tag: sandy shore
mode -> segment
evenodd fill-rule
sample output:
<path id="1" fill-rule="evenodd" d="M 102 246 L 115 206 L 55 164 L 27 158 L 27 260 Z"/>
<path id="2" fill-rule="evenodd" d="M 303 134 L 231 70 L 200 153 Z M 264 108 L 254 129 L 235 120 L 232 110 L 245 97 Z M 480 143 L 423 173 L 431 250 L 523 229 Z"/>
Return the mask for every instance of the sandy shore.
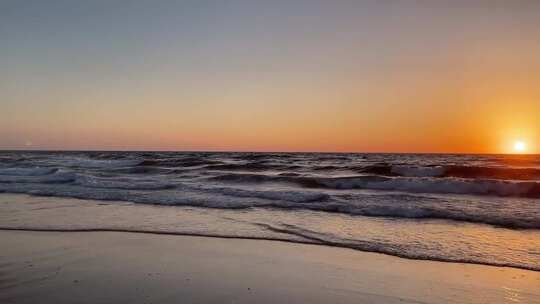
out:
<path id="1" fill-rule="evenodd" d="M 540 273 L 516 269 L 486 266 L 409 260 L 378 254 L 322 246 L 294 244 L 272 241 L 245 240 L 113 232 L 34 232 L 0 231 L 0 303 L 7 303 L 516 303 L 540 303 Z"/>

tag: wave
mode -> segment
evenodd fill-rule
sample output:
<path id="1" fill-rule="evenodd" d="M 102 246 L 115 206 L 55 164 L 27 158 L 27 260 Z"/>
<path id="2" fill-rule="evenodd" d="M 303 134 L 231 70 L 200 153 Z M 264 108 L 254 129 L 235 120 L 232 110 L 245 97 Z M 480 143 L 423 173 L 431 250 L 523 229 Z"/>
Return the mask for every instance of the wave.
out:
<path id="1" fill-rule="evenodd" d="M 209 159 L 204 157 L 184 157 L 180 158 L 174 158 L 150 159 L 146 159 L 137 164 L 140 166 L 153 166 L 174 167 L 192 167 L 208 165 L 217 164 L 222 164 L 221 161 Z"/>
<path id="2" fill-rule="evenodd" d="M 515 181 L 493 180 L 488 179 L 482 180 L 474 180 L 458 178 L 433 178 L 423 177 L 419 178 L 405 177 L 390 177 L 375 175 L 366 175 L 339 177 L 319 177 L 248 174 L 229 173 L 209 178 L 219 181 L 253 183 L 272 182 L 283 182 L 296 184 L 308 188 L 353 189 L 363 189 L 397 191 L 421 193 L 462 194 L 477 195 L 510 196 L 536 198 L 540 197 L 540 182 L 532 181 Z"/>
<path id="3" fill-rule="evenodd" d="M 540 180 L 540 169 L 534 168 L 512 168 L 477 166 L 445 165 L 446 166 L 421 166 L 399 165 L 378 164 L 364 167 L 352 168 L 359 173 L 373 174 L 387 176 L 423 177 L 454 177 L 474 179 L 484 178 L 487 179 L 512 180 Z"/>
<path id="4" fill-rule="evenodd" d="M 345 155 L 326 155 L 322 154 L 324 155 L 318 156 L 317 155 L 316 160 L 319 161 L 346 161 L 350 160 L 350 157 Z M 363 159 L 366 157 L 362 156 L 361 159 Z"/>
<path id="5" fill-rule="evenodd" d="M 437 219 L 484 224 L 513 229 L 540 229 L 540 214 L 536 214 L 530 201 L 512 201 L 504 200 L 489 203 L 483 200 L 452 198 L 452 199 L 419 195 L 387 194 L 366 195 L 337 197 L 337 203 L 326 205 L 324 211 L 331 211 L 353 215 L 358 215 L 374 217 L 383 217 L 407 219 Z"/>
<path id="6" fill-rule="evenodd" d="M 316 192 L 286 191 L 254 191 L 232 188 L 216 188 L 204 190 L 237 197 L 247 197 L 273 200 L 265 205 L 260 204 L 256 207 L 267 207 L 283 209 L 299 209 L 375 217 L 383 217 L 405 219 L 436 219 L 485 224 L 508 228 L 525 229 L 540 229 L 540 216 L 530 212 L 526 202 L 502 202 L 491 206 L 497 210 L 478 213 L 484 207 L 485 201 L 458 199 L 444 199 L 426 196 L 410 195 L 384 194 L 330 195 L 326 193 Z M 213 207 L 221 208 L 219 203 L 212 203 Z M 298 204 L 289 204 L 293 202 Z"/>
<path id="7" fill-rule="evenodd" d="M 392 166 L 391 173 L 401 176 L 410 177 L 438 177 L 444 175 L 447 169 L 441 166 L 423 167 L 398 166 Z"/>
<path id="8" fill-rule="evenodd" d="M 228 173 L 209 177 L 208 180 L 215 181 L 226 182 L 249 183 L 257 183 L 277 181 L 281 181 L 285 182 L 289 181 L 294 182 L 295 178 L 296 177 L 277 175 L 279 176 L 251 173 Z"/>
<path id="9" fill-rule="evenodd" d="M 297 157 L 297 155 L 288 153 L 239 153 L 233 156 L 232 157 L 232 158 L 240 160 L 251 161 L 256 161 L 268 159 L 289 159 Z"/>
<path id="10" fill-rule="evenodd" d="M 120 160 L 114 159 L 108 160 L 96 159 L 80 158 L 77 157 L 73 158 L 68 158 L 62 159 L 58 161 L 62 166 L 80 168 L 87 168 L 89 169 L 94 168 L 98 169 L 99 168 L 115 168 L 135 166 L 141 163 L 143 161 L 134 159 L 132 160 Z"/>
<path id="11" fill-rule="evenodd" d="M 516 180 L 540 180 L 540 169 L 534 168 L 512 168 L 490 167 L 461 166 L 460 166 L 446 166 L 444 176 L 468 178 L 489 178 L 493 179 Z"/>
<path id="12" fill-rule="evenodd" d="M 32 183 L 41 184 L 64 183 L 73 182 L 76 178 L 76 174 L 72 172 L 67 172 L 59 170 L 58 171 L 54 171 L 55 173 L 47 175 L 31 175 L 27 176 L 19 175 L 0 175 L 0 183 Z"/>
<path id="13" fill-rule="evenodd" d="M 295 170 L 303 168 L 299 165 L 270 164 L 265 162 L 249 162 L 251 163 L 229 164 L 225 164 L 209 165 L 204 168 L 207 169 L 212 170 L 227 171 L 254 171 L 277 170 Z"/>
<path id="14" fill-rule="evenodd" d="M 460 194 L 480 195 L 511 196 L 536 198 L 540 197 L 540 182 L 516 182 L 493 180 L 472 180 L 453 178 L 440 179 L 426 178 L 407 178 L 403 177 L 385 178 L 377 176 L 362 176 L 356 177 L 352 177 L 334 178 L 316 178 L 309 180 L 316 184 L 325 187 L 336 189 L 361 189 L 384 190 L 425 193 Z"/>
<path id="15" fill-rule="evenodd" d="M 294 225 L 288 224 L 284 224 L 277 226 L 262 223 L 258 223 L 259 226 L 274 232 L 284 234 L 288 234 L 310 240 L 316 244 L 337 247 L 347 248 L 361 251 L 381 253 L 408 259 L 421 260 L 427 260 L 458 263 L 477 264 L 505 267 L 511 267 L 535 271 L 540 271 L 540 267 L 532 265 L 523 265 L 518 263 L 508 262 L 496 262 L 490 259 L 483 259 L 479 257 L 463 258 L 459 256 L 440 255 L 435 253 L 419 252 L 416 250 L 407 248 L 407 246 L 394 246 L 385 242 L 380 242 L 373 240 L 362 240 L 346 239 L 330 233 L 324 233 L 307 229 Z"/>
<path id="16" fill-rule="evenodd" d="M 46 168 L 34 167 L 32 168 L 10 168 L 0 169 L 0 175 L 22 176 L 37 176 L 48 175 L 56 172 L 59 169 L 53 168 Z"/>
<path id="17" fill-rule="evenodd" d="M 181 172 L 187 172 L 180 169 L 174 169 L 164 168 L 152 166 L 135 166 L 135 167 L 113 168 L 106 171 L 108 172 L 124 174 L 169 174 Z"/>
<path id="18" fill-rule="evenodd" d="M 407 194 L 371 194 L 350 192 L 342 193 L 328 193 L 324 191 L 308 190 L 256 190 L 228 187 L 204 187 L 182 184 L 171 185 L 151 182 L 132 183 L 98 179 L 84 182 L 79 181 L 68 184 L 26 184 L 22 183 L 8 184 L 0 184 L 0 192 L 19 193 L 43 196 L 65 197 L 109 201 L 128 201 L 133 203 L 184 206 L 225 209 L 272 208 L 287 210 L 309 210 L 358 216 L 383 217 L 401 219 L 438 219 L 485 224 L 514 229 L 540 229 L 540 214 L 536 212 L 534 201 L 513 199 L 514 200 L 502 199 L 489 201 L 472 198 L 446 198 Z"/>
<path id="19" fill-rule="evenodd" d="M 158 181 L 148 180 L 141 180 L 113 178 L 99 178 L 95 177 L 83 176 L 80 175 L 75 179 L 74 184 L 86 187 L 93 188 L 107 188 L 114 189 L 137 190 L 160 190 L 171 189 L 175 187 L 175 185 L 171 183 L 166 183 Z"/>
<path id="20" fill-rule="evenodd" d="M 90 176 L 76 173 L 72 171 L 60 170 L 53 168 L 11 168 L 9 169 L 0 169 L 0 183 L 14 183 L 47 184 L 53 184 L 57 183 L 62 184 L 70 183 L 91 188 L 103 188 L 135 190 L 158 190 L 175 188 L 174 184 L 161 181 L 150 180 L 121 177 L 113 177 L 109 178 Z M 124 170 L 132 171 L 135 168 L 128 168 Z"/>
<path id="21" fill-rule="evenodd" d="M 302 204 L 316 202 L 327 202 L 330 198 L 329 194 L 312 191 L 298 191 L 258 190 L 249 190 L 236 188 L 222 187 L 217 187 L 213 188 L 194 188 L 201 191 L 215 193 L 229 196 L 251 198 L 256 198 L 282 201 L 298 203 Z M 280 207 L 280 205 L 272 205 L 275 207 Z M 284 204 L 288 207 L 292 207 L 288 204 Z"/>

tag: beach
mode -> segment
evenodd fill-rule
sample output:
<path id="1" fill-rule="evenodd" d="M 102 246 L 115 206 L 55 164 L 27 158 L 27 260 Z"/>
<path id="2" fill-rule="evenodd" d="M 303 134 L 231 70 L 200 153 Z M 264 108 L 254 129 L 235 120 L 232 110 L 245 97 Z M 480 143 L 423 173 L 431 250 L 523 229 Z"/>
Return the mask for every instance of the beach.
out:
<path id="1" fill-rule="evenodd" d="M 360 303 L 490 303 L 515 303 L 540 304 L 540 208 L 537 197 L 540 172 L 537 157 L 458 155 L 418 155 L 291 153 L 251 153 L 33 152 L 22 153 L 4 152 L 0 159 L 0 303 Z"/>
<path id="2" fill-rule="evenodd" d="M 0 302 L 5 303 L 253 303 L 515 303 L 540 303 L 540 273 L 526 270 L 478 265 L 409 260 L 385 255 L 324 246 L 288 243 L 275 241 L 231 239 L 118 232 L 56 232 L 0 231 Z"/>

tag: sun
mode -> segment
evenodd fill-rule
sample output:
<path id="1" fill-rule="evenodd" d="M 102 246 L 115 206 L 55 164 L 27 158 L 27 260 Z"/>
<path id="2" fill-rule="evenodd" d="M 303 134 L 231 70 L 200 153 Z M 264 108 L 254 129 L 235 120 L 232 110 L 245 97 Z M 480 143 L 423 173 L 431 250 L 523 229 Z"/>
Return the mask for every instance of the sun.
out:
<path id="1" fill-rule="evenodd" d="M 520 153 L 525 152 L 527 148 L 526 143 L 523 141 L 516 141 L 514 144 L 514 151 Z"/>

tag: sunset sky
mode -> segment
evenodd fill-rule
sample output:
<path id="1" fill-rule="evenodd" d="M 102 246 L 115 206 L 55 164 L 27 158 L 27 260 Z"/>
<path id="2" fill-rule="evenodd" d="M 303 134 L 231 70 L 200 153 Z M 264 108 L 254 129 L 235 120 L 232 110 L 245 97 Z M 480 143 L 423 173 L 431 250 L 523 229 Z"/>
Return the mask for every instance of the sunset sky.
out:
<path id="1" fill-rule="evenodd" d="M 540 1 L 217 1 L 0 1 L 0 149 L 195 150 L 282 151 L 418 152 L 508 153 L 518 140 L 527 144 L 527 153 L 540 153 Z"/>

